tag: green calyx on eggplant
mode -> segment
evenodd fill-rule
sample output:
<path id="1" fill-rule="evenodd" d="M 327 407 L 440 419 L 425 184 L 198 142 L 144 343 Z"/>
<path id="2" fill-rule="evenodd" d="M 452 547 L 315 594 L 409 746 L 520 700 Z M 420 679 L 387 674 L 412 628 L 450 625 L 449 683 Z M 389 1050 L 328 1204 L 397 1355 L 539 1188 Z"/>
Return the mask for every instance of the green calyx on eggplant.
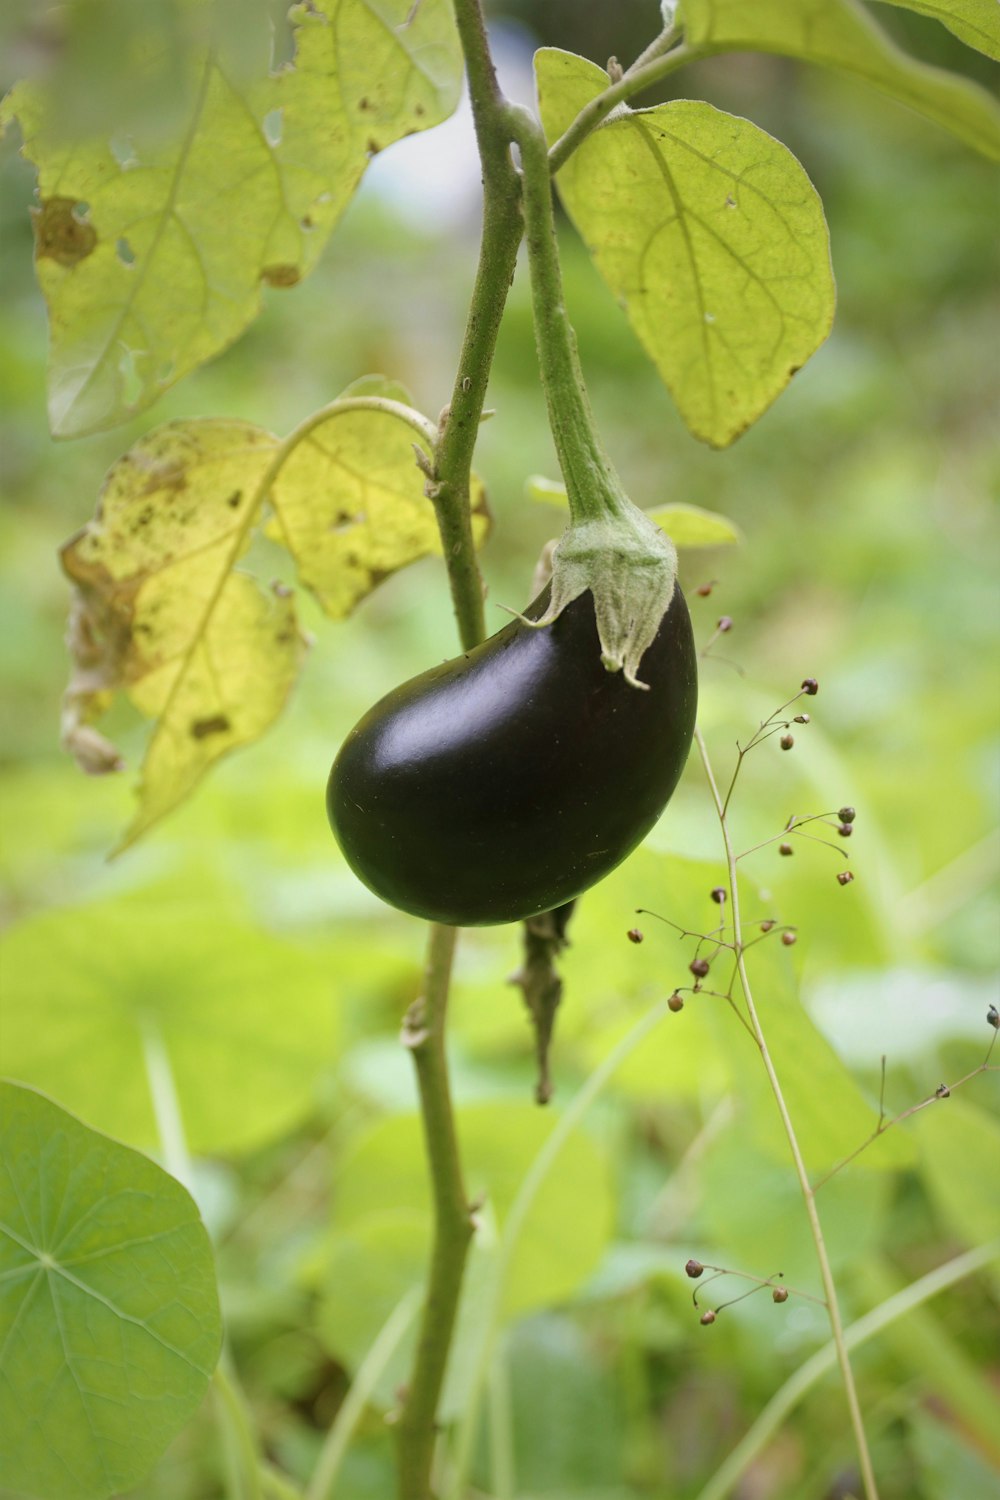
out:
<path id="1" fill-rule="evenodd" d="M 692 739 L 697 705 L 696 653 L 687 605 L 675 580 L 640 656 L 619 655 L 624 671 L 610 669 L 608 645 L 599 633 L 594 591 L 586 584 L 555 610 L 559 571 L 524 613 L 476 648 L 399 686 L 374 706 L 350 732 L 332 767 L 326 797 L 331 827 L 352 870 L 383 901 L 419 917 L 458 926 L 509 923 L 561 906 L 603 878 L 633 850 L 657 821 L 683 770 Z M 610 587 L 612 607 L 628 596 Z M 620 616 L 635 619 L 638 611 L 618 608 Z M 634 682 L 641 661 L 642 684 Z"/>

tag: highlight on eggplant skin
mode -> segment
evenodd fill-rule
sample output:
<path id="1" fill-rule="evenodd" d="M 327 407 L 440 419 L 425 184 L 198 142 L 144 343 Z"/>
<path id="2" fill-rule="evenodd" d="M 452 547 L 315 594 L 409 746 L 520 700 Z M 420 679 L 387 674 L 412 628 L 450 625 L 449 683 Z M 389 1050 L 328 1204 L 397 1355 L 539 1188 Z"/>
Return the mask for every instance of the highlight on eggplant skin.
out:
<path id="1" fill-rule="evenodd" d="M 697 660 L 690 619 L 679 585 L 640 667 L 650 690 L 642 692 L 602 666 L 591 594 L 580 595 L 552 624 L 538 629 L 517 618 L 479 646 L 398 686 L 369 710 L 346 738 L 329 774 L 327 806 L 331 827 L 350 867 L 365 885 L 389 904 L 423 919 L 459 926 L 507 924 L 559 906 L 600 881 L 636 847 L 655 824 L 678 782 L 690 749 L 697 707 Z M 539 619 L 547 605 L 547 588 L 524 613 L 527 619 Z"/>

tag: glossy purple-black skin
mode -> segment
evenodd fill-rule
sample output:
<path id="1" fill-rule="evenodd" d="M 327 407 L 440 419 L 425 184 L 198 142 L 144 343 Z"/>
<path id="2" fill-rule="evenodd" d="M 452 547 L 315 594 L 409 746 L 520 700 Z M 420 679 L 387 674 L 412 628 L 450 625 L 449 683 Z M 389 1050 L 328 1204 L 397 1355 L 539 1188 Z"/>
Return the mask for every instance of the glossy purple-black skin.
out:
<path id="1" fill-rule="evenodd" d="M 683 770 L 693 735 L 697 701 L 696 654 L 687 606 L 678 586 L 654 641 L 643 656 L 638 675 L 650 688 L 644 692 L 602 667 L 591 593 L 578 597 L 551 626 L 532 628 L 517 619 L 476 648 L 399 686 L 375 705 L 350 732 L 331 770 L 326 807 L 334 833 L 348 863 L 364 884 L 388 903 L 421 918 L 464 927 L 512 922 L 557 907 L 594 885 L 624 859 L 656 823 Z M 547 605 L 547 589 L 524 613 L 538 619 Z"/>

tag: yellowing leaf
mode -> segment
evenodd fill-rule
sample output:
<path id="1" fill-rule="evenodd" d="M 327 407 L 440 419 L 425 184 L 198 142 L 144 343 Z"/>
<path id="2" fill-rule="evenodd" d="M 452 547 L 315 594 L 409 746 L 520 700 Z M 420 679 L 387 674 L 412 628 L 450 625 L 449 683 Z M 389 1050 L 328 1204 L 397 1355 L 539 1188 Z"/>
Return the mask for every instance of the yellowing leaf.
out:
<path id="1" fill-rule="evenodd" d="M 72 749 L 78 732 L 87 740 L 88 719 L 105 709 L 113 693 L 124 688 L 140 710 L 158 720 L 143 766 L 139 811 L 122 843 L 127 845 L 185 797 L 219 756 L 258 737 L 279 713 L 297 673 L 304 647 L 291 600 L 281 592 L 265 592 L 251 577 L 231 571 L 246 546 L 262 481 L 276 453 L 276 440 L 251 425 L 227 420 L 170 424 L 141 440 L 108 474 L 97 518 L 64 548 L 61 562 L 78 590 L 70 634 L 76 669 L 68 693 L 67 741 Z"/>
<path id="2" fill-rule="evenodd" d="M 93 725 L 121 691 L 155 724 L 140 776 L 139 809 L 120 846 L 124 848 L 182 801 L 219 757 L 259 738 L 279 714 L 299 671 L 305 648 L 289 589 L 277 584 L 267 590 L 236 566 L 254 535 L 268 497 L 276 514 L 265 530 L 291 550 L 302 579 L 332 617 L 343 617 L 386 576 L 418 558 L 441 550 L 436 518 L 413 447 L 430 467 L 436 435 L 433 424 L 395 399 L 367 394 L 345 397 L 302 425 L 283 442 L 246 422 L 207 420 L 166 424 L 139 441 L 108 473 L 96 518 L 63 548 L 62 563 L 75 588 L 69 638 L 75 666 L 64 700 L 63 737 L 83 769 L 96 774 L 122 769 L 118 751 Z M 489 527 L 484 491 L 472 478 L 473 534 L 481 542 Z M 393 387 L 379 377 L 376 389 Z"/>
<path id="3" fill-rule="evenodd" d="M 707 547 L 737 544 L 742 541 L 742 534 L 736 524 L 723 515 L 698 506 L 678 502 L 648 510 L 647 514 L 653 522 L 668 534 L 677 548 Z"/>
<path id="4" fill-rule="evenodd" d="M 323 420 L 310 429 L 286 459 L 271 493 L 276 518 L 268 533 L 285 543 L 294 556 L 301 581 L 312 590 L 328 614 L 336 618 L 346 616 L 381 579 L 417 558 L 442 551 L 434 510 L 424 493 L 425 477 L 415 460 L 415 445 L 430 463 L 434 433 L 430 423 L 397 401 L 364 399 L 339 401 Z M 473 477 L 473 536 L 481 543 L 489 524 L 482 484 Z"/>
<path id="5" fill-rule="evenodd" d="M 899 49 L 855 0 L 684 0 L 685 39 L 702 53 L 743 50 L 772 52 L 848 72 L 860 78 L 943 127 L 991 159 L 1000 159 L 1000 108 L 985 90 L 972 82 L 914 60 Z M 990 0 L 939 0 L 934 5 L 921 3 L 909 7 L 936 16 L 966 40 L 995 57 L 1000 27 L 1000 9 Z"/>
<path id="6" fill-rule="evenodd" d="M 726 446 L 760 416 L 830 332 L 835 298 L 827 231 L 821 204 L 803 169 L 787 149 L 755 126 L 699 101 L 680 101 L 614 117 L 585 140 L 558 174 L 560 195 L 597 265 L 671 392 L 692 434 L 715 446 Z M 540 106 L 548 139 L 558 139 L 584 102 L 608 84 L 604 71 L 570 54 L 544 50 L 536 54 Z"/>
<path id="7" fill-rule="evenodd" d="M 697 506 L 678 502 L 646 510 L 646 515 L 669 536 L 677 548 L 705 547 L 736 544 L 742 541 L 742 533 L 736 524 L 723 515 Z M 526 482 L 526 495 L 532 500 L 568 508 L 568 498 L 564 484 L 533 474 Z"/>
<path id="8" fill-rule="evenodd" d="M 373 154 L 403 135 L 436 124 L 457 104 L 461 64 L 448 0 L 424 0 L 412 14 L 409 0 L 331 0 L 330 17 L 300 5 L 292 12 L 297 48 L 294 64 L 272 77 L 243 83 L 214 50 L 192 59 L 186 117 L 176 135 L 163 139 L 144 131 L 111 145 L 101 137 L 69 139 L 57 129 L 58 109 L 41 84 L 19 84 L 0 111 L 0 129 L 15 116 L 21 124 L 25 155 L 37 166 L 40 207 L 35 214 L 37 275 L 50 312 L 50 422 L 55 436 L 75 436 L 113 425 L 150 405 L 172 382 L 234 341 L 259 310 L 261 284 L 290 287 L 311 270 Z"/>

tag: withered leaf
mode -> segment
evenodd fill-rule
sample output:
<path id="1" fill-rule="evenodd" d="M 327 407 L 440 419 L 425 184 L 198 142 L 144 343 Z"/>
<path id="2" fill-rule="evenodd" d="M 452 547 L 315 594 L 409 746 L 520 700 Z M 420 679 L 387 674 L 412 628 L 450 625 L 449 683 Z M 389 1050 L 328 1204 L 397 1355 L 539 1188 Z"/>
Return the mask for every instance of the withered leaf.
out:
<path id="1" fill-rule="evenodd" d="M 123 848 L 183 799 L 218 757 L 257 738 L 279 714 L 297 674 L 304 648 L 292 600 L 265 589 L 234 566 L 248 545 L 255 497 L 278 448 L 277 439 L 248 424 L 226 420 L 169 424 L 139 441 L 112 469 L 104 485 L 97 517 L 63 548 L 62 564 L 76 589 L 70 639 L 75 661 L 64 714 L 64 738 L 86 770 L 97 771 L 121 766 L 111 746 L 89 724 L 121 689 L 156 724 L 142 770 L 139 811 L 121 843 Z"/>
<path id="2" fill-rule="evenodd" d="M 295 558 L 300 579 L 315 594 L 327 614 L 342 619 L 383 578 L 419 557 L 442 552 L 434 510 L 425 493 L 425 477 L 415 459 L 416 446 L 431 463 L 432 431 L 425 420 L 399 403 L 384 399 L 378 407 L 348 400 L 332 409 L 327 417 L 307 434 L 284 463 L 270 496 L 276 513 L 268 534 L 286 545 Z M 483 484 L 473 475 L 473 532 L 478 546 L 485 537 L 489 523 Z"/>

